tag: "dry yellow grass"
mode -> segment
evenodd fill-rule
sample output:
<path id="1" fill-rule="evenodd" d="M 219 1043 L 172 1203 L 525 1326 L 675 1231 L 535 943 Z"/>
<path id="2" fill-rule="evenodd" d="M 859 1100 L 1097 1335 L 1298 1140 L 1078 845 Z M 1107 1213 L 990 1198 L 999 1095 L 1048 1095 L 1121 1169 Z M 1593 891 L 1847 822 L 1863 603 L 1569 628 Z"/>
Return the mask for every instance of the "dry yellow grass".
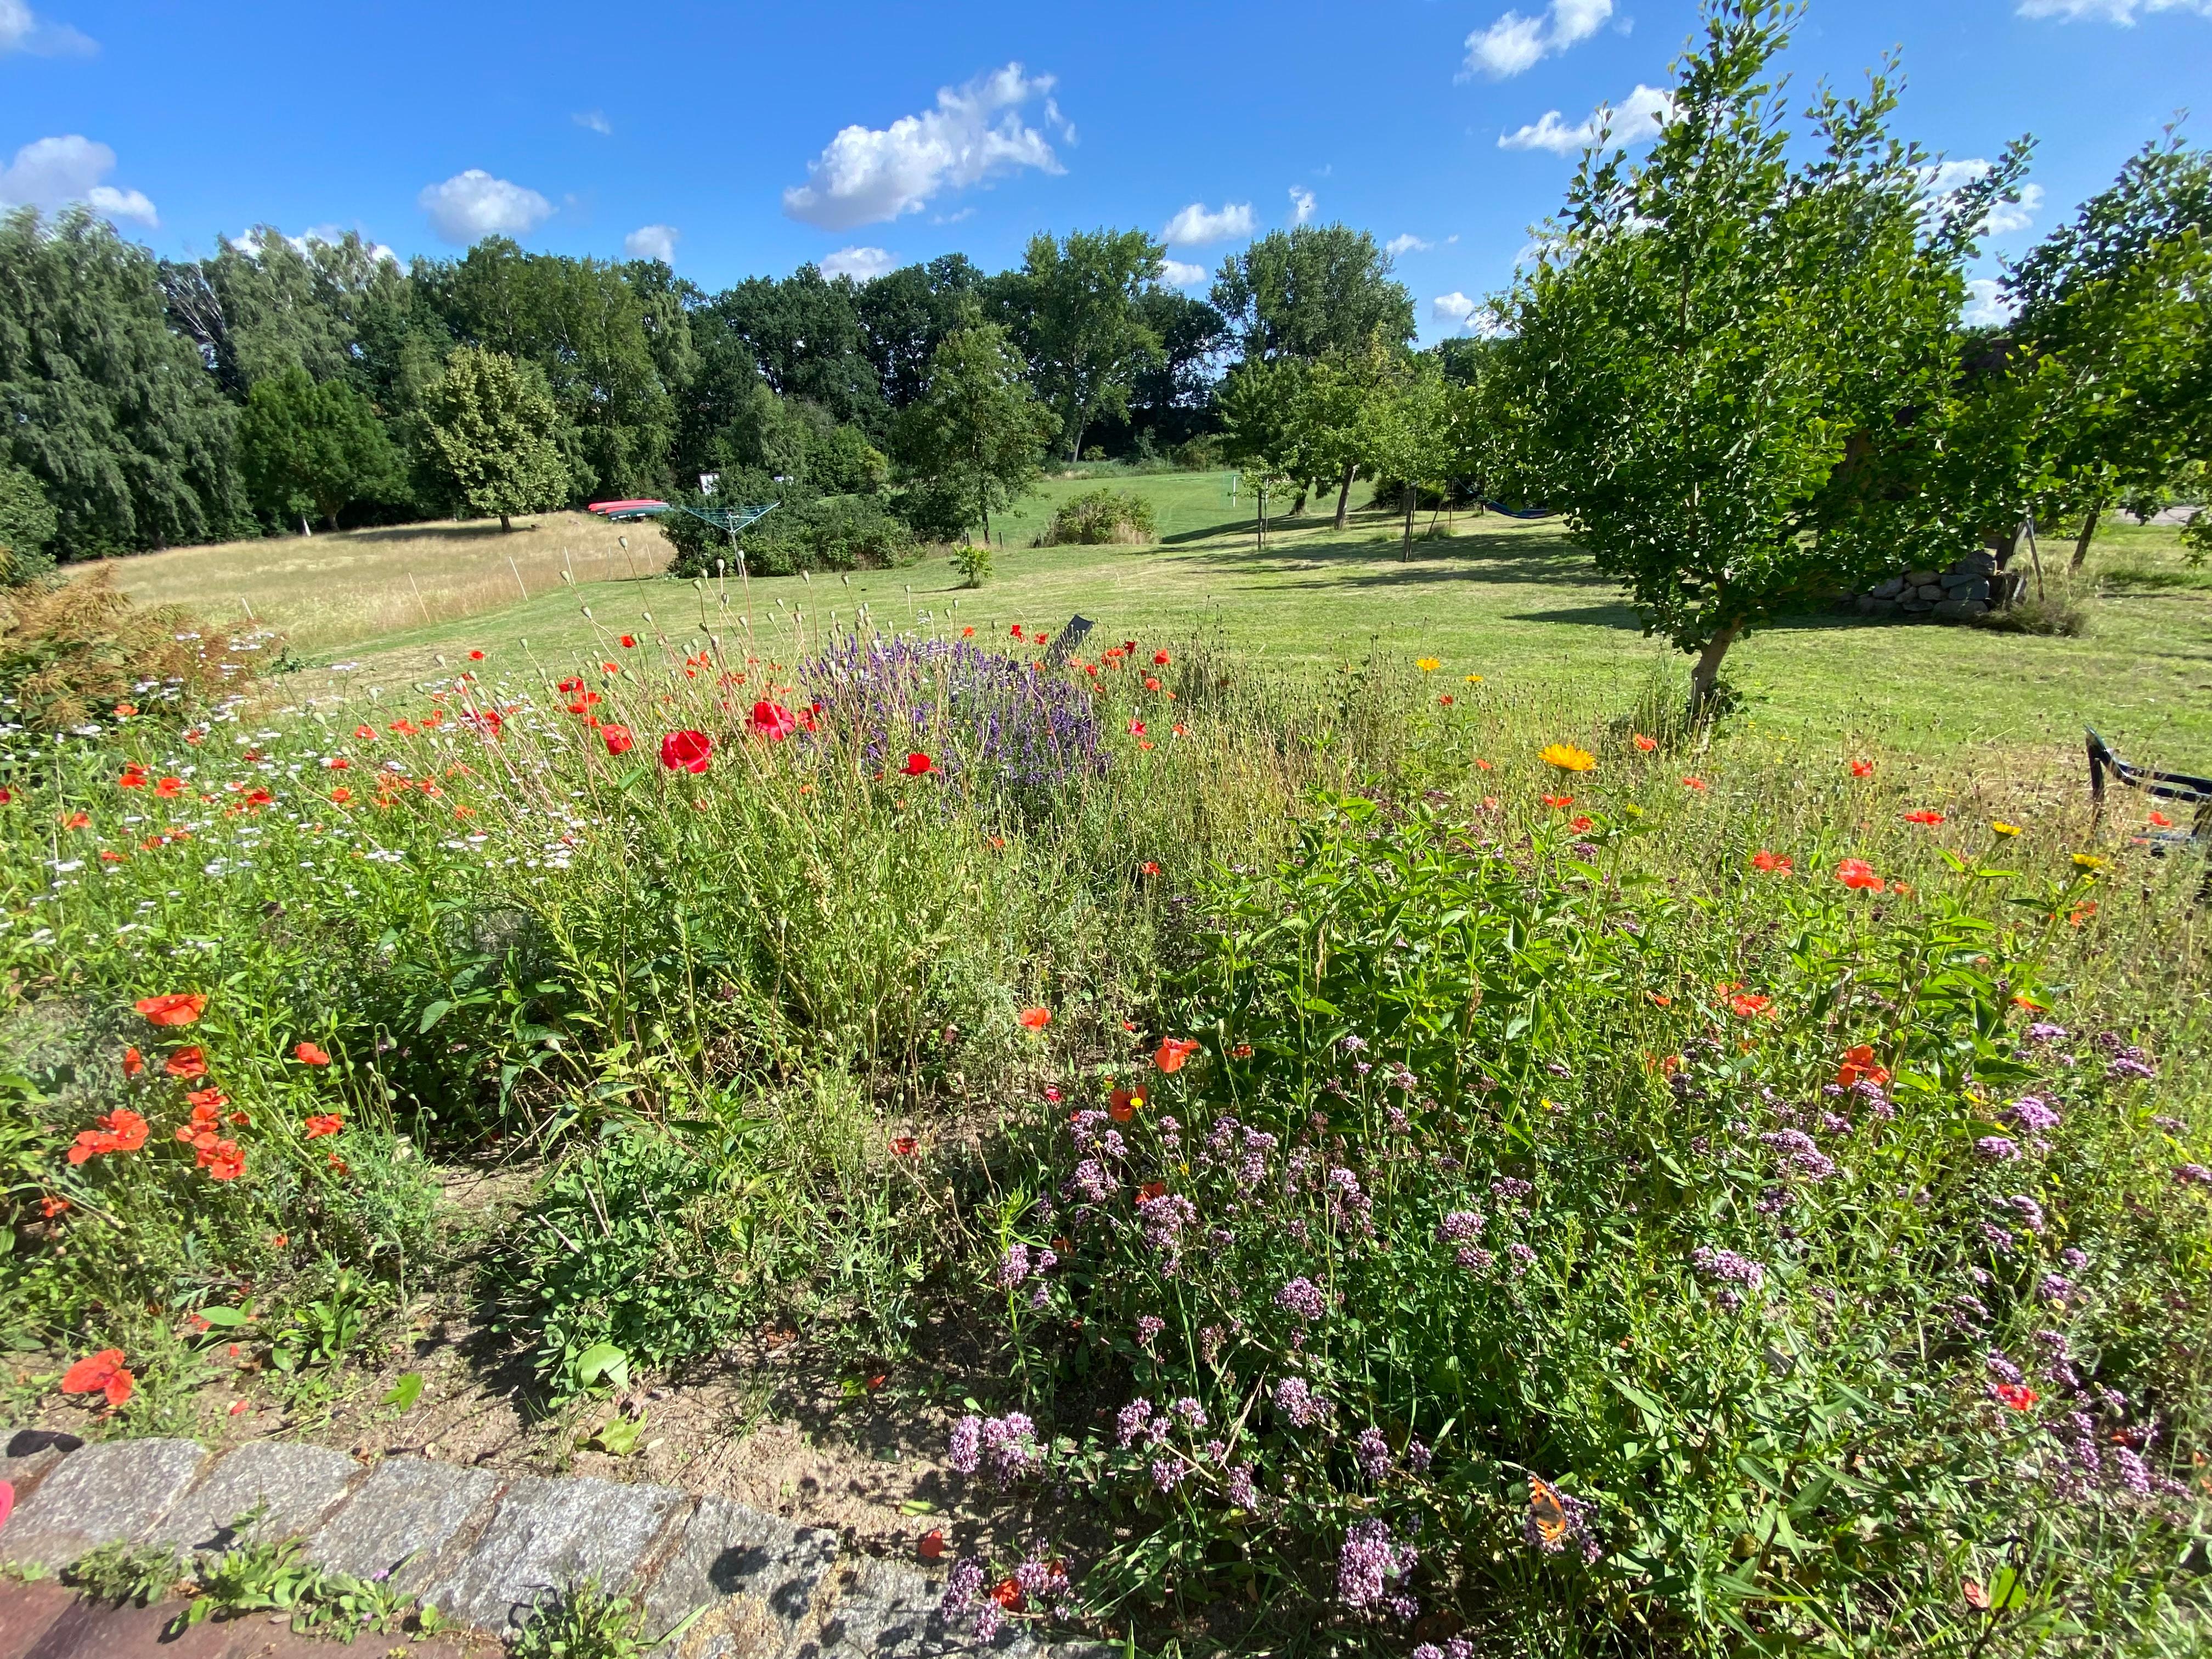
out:
<path id="1" fill-rule="evenodd" d="M 656 576 L 674 550 L 650 520 L 615 526 L 580 512 L 539 514 L 503 534 L 495 520 L 389 526 L 191 547 L 112 562 L 118 585 L 140 604 L 182 604 L 211 620 L 233 623 L 247 616 L 283 631 L 295 648 L 325 649 L 392 636 L 505 608 L 559 587 L 564 569 L 582 582 Z"/>

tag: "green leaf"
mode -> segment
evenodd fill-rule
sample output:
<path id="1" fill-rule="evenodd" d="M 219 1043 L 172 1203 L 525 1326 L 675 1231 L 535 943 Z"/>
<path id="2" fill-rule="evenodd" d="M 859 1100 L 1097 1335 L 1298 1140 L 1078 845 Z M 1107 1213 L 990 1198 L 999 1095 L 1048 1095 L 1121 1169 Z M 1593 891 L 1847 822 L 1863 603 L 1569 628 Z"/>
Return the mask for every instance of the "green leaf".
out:
<path id="1" fill-rule="evenodd" d="M 401 1413 L 411 1409 L 419 1399 L 423 1390 L 425 1380 L 422 1373 L 410 1371 L 404 1374 L 398 1379 L 393 1388 L 383 1396 L 381 1403 L 395 1407 Z"/>
<path id="2" fill-rule="evenodd" d="M 455 1005 L 451 1000 L 441 999 L 428 1004 L 422 1012 L 418 1027 L 418 1034 L 426 1034 L 433 1029 Z"/>
<path id="3" fill-rule="evenodd" d="M 616 1388 L 628 1389 L 630 1382 L 629 1359 L 624 1351 L 613 1344 L 602 1342 L 592 1346 L 578 1356 L 574 1364 L 574 1373 L 580 1386 L 590 1389 L 604 1381 Z"/>
<path id="4" fill-rule="evenodd" d="M 246 1323 L 250 1316 L 243 1309 L 225 1306 L 203 1307 L 198 1310 L 198 1317 L 211 1328 L 234 1328 Z"/>
<path id="5" fill-rule="evenodd" d="M 625 1457 L 634 1454 L 647 1422 L 647 1415 L 641 1412 L 634 1418 L 619 1412 L 599 1428 L 586 1443 L 617 1457 Z"/>

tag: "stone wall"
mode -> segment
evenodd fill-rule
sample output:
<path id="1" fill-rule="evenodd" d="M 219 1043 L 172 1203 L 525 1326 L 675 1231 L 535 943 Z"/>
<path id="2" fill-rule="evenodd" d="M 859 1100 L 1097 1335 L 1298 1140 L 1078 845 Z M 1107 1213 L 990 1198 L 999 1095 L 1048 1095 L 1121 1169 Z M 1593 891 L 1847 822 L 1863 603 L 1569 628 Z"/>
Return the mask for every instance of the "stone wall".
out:
<path id="1" fill-rule="evenodd" d="M 1917 569 L 1889 578 L 1863 593 L 1844 596 L 1862 615 L 1921 617 L 1934 620 L 1964 621 L 2015 600 L 2025 580 L 2021 573 L 2003 569 L 1997 554 L 1982 550 L 1963 556 L 1945 570 Z"/>

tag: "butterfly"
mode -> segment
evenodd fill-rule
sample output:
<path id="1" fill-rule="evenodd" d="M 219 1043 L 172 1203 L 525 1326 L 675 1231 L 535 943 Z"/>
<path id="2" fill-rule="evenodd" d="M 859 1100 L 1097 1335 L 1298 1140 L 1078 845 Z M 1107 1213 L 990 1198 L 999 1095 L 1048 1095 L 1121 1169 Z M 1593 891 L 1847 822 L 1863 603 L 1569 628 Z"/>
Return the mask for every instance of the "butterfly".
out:
<path id="1" fill-rule="evenodd" d="M 1555 1489 L 1544 1480 L 1532 1476 L 1529 1484 L 1530 1493 L 1529 1504 L 1531 1522 L 1546 1547 L 1557 1547 L 1563 1544 L 1570 1527 L 1570 1517 Z"/>

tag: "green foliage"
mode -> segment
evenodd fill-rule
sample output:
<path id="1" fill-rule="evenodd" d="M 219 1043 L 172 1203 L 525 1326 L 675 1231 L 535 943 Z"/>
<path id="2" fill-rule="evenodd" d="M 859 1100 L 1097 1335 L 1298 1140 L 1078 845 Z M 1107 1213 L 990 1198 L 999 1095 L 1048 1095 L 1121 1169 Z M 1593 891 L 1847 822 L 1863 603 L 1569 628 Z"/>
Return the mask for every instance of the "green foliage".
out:
<path id="1" fill-rule="evenodd" d="M 906 407 L 922 396 L 936 349 L 976 304 L 984 276 L 965 255 L 955 252 L 888 272 L 861 285 L 854 296 L 854 306 L 866 337 L 866 354 L 878 374 L 883 401 L 894 411 Z"/>
<path id="2" fill-rule="evenodd" d="M 593 1577 L 569 1589 L 544 1597 L 532 1609 L 509 1650 L 514 1659 L 640 1659 L 650 1650 L 673 1639 L 698 1616 L 696 1613 L 674 1629 L 649 1638 L 645 1633 L 645 1604 L 602 1589 Z"/>
<path id="3" fill-rule="evenodd" d="M 1102 488 L 1074 496 L 1060 506 L 1042 538 L 1045 545 L 1146 544 L 1158 540 L 1157 523 L 1151 502 L 1139 495 Z"/>
<path id="4" fill-rule="evenodd" d="M 61 1570 L 60 1580 L 91 1599 L 117 1605 L 131 1604 L 144 1607 L 164 1595 L 185 1574 L 185 1563 L 173 1546 L 141 1544 L 118 1539 L 96 1547 Z"/>
<path id="5" fill-rule="evenodd" d="M 954 547 L 950 562 L 954 570 L 961 578 L 961 586 L 969 589 L 980 589 L 993 573 L 994 556 L 988 544 L 967 542 Z"/>
<path id="6" fill-rule="evenodd" d="M 422 399 L 427 457 L 456 501 L 476 514 L 497 514 L 507 528 L 511 514 L 557 507 L 574 489 L 570 470 L 559 450 L 557 413 L 536 368 L 496 352 L 464 346 L 447 357 L 443 375 Z"/>
<path id="7" fill-rule="evenodd" d="M 678 491 L 674 499 L 707 507 L 741 499 L 771 500 L 783 497 L 775 510 L 742 534 L 748 570 L 755 575 L 787 575 L 806 571 L 887 568 L 909 562 L 919 552 L 912 528 L 878 495 L 856 495 L 811 498 L 793 489 L 779 489 L 771 480 L 726 475 L 713 499 Z M 735 578 L 735 562 L 726 532 L 687 514 L 672 514 L 662 520 L 663 532 L 678 550 L 668 573 L 679 578 L 714 575 L 717 560 L 727 567 L 724 574 Z"/>
<path id="8" fill-rule="evenodd" d="M 892 441 L 907 477 L 924 486 L 928 514 L 940 524 L 953 520 L 960 532 L 980 525 L 988 538 L 990 514 L 1020 496 L 1039 477 L 1044 449 L 1059 425 L 1052 411 L 1042 404 L 1026 378 L 1026 366 L 1002 326 L 975 320 L 948 335 L 933 359 L 928 386 L 923 397 L 899 415 Z"/>
<path id="9" fill-rule="evenodd" d="M 28 471 L 0 460 L 0 586 L 19 585 L 52 566 L 46 548 L 55 535 L 58 520 L 37 478 Z"/>
<path id="10" fill-rule="evenodd" d="M 1164 247 L 1144 231 L 1071 232 L 1062 241 L 1043 233 L 1030 240 L 1022 270 L 994 290 L 1013 338 L 1026 356 L 1039 397 L 1055 415 L 1069 460 L 1080 459 L 1083 436 L 1096 419 L 1125 415 L 1136 376 L 1165 360 L 1161 341 L 1150 325 L 1142 296 L 1159 276 Z"/>
<path id="11" fill-rule="evenodd" d="M 1392 261 L 1368 234 L 1338 224 L 1271 232 L 1224 260 L 1212 291 L 1212 304 L 1241 340 L 1244 358 L 1317 360 L 1331 352 L 1360 351 L 1378 337 L 1388 346 L 1411 341 L 1416 331 L 1412 295 L 1391 276 Z"/>
<path id="12" fill-rule="evenodd" d="M 872 433 L 883 429 L 884 394 L 857 303 L 860 291 L 849 277 L 825 278 L 818 268 L 809 263 L 786 278 L 752 277 L 722 293 L 695 314 L 695 326 L 705 332 L 722 331 L 742 343 L 768 386 L 781 397 L 816 404 L 839 423 L 856 423 Z"/>
<path id="13" fill-rule="evenodd" d="M 1808 111 L 1822 149 L 1794 162 L 1780 95 L 1765 76 L 1787 42 L 1793 13 L 1763 0 L 1711 0 L 1702 46 L 1676 64 L 1675 112 L 1641 163 L 1601 148 L 1586 154 L 1547 252 L 1508 299 L 1496 397 L 1522 490 L 1565 514 L 1600 571 L 1623 582 L 1650 629 L 1701 655 L 1692 683 L 1701 702 L 1730 641 L 1825 588 L 1870 582 L 1900 562 L 1942 568 L 1979 539 L 1974 515 L 1932 484 L 1948 476 L 1935 465 L 1956 373 L 1953 331 L 1964 290 L 1960 266 L 1991 201 L 2018 188 L 2021 149 L 1936 211 L 1927 200 L 1919 152 L 1887 137 L 1896 94 L 1888 77 L 1875 75 L 1863 100 L 1823 93 Z"/>
<path id="14" fill-rule="evenodd" d="M 252 386 L 238 428 L 241 464 L 249 492 L 258 506 L 282 523 L 314 512 L 334 531 L 341 511 L 358 500 L 380 498 L 399 489 L 399 458 L 367 398 L 341 379 L 314 384 L 305 369 L 295 367 Z"/>
<path id="15" fill-rule="evenodd" d="M 192 346 L 167 328 L 156 263 L 144 249 L 123 242 L 106 223 L 77 210 L 48 223 L 27 208 L 0 221 L 0 405 L 12 410 L 0 459 L 35 476 L 57 514 L 52 550 L 64 561 L 251 532 L 252 520 L 234 459 L 234 410 L 210 380 Z"/>

